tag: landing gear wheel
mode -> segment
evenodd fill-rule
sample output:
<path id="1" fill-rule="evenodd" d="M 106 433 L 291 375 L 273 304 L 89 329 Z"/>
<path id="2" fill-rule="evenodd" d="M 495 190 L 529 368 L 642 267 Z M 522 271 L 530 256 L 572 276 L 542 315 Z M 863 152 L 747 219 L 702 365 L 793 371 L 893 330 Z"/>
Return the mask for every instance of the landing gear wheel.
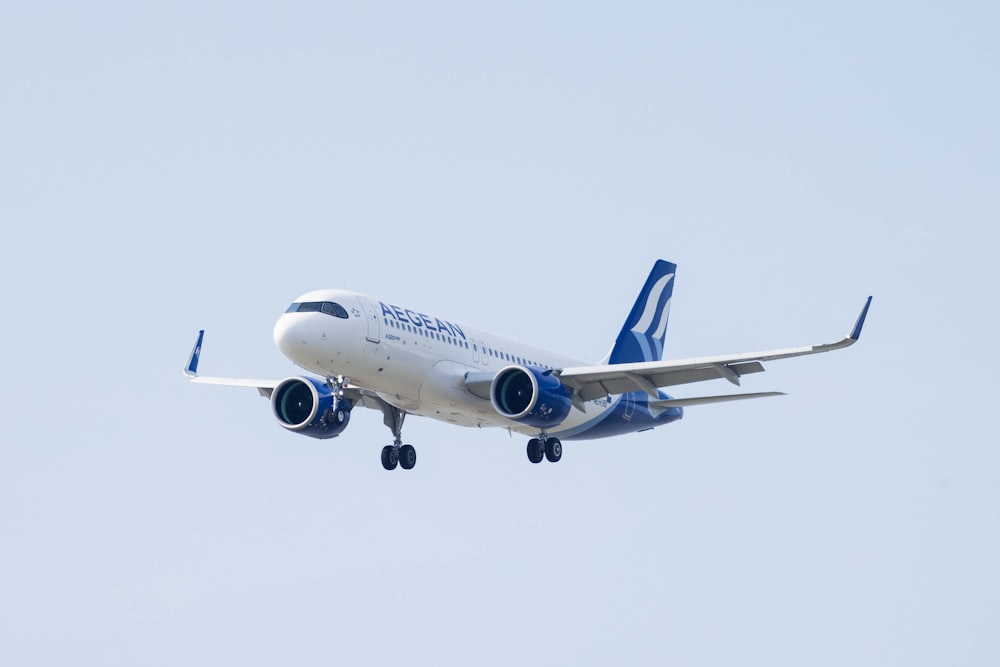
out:
<path id="1" fill-rule="evenodd" d="M 410 470 L 415 466 L 416 460 L 416 455 L 415 448 L 411 445 L 403 445 L 399 448 L 398 457 L 398 462 L 403 469 Z"/>
<path id="2" fill-rule="evenodd" d="M 533 438 L 528 441 L 527 450 L 527 455 L 530 462 L 536 464 L 542 461 L 544 454 L 543 445 L 539 439 Z"/>
<path id="3" fill-rule="evenodd" d="M 396 468 L 399 461 L 399 451 L 395 446 L 389 445 L 383 448 L 381 454 L 381 461 L 385 470 L 393 470 Z"/>
<path id="4" fill-rule="evenodd" d="M 545 456 L 549 461 L 554 463 L 560 461 L 562 454 L 562 448 L 561 441 L 557 438 L 548 438 L 545 443 Z"/>

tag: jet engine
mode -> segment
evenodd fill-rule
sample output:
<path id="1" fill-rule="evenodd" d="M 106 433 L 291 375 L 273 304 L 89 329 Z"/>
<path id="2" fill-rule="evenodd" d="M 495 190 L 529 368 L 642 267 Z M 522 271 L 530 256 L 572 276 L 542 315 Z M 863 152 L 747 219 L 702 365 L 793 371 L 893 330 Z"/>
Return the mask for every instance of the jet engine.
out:
<path id="1" fill-rule="evenodd" d="M 528 366 L 513 365 L 501 369 L 494 378 L 490 387 L 490 397 L 492 405 L 497 412 L 507 418 L 517 422 L 542 429 L 556 426 L 564 420 L 572 407 L 571 392 L 551 371 Z"/>
<path id="2" fill-rule="evenodd" d="M 349 421 L 351 404 L 335 394 L 334 390 L 323 380 L 306 377 L 291 377 L 280 382 L 273 391 L 271 397 L 272 413 L 281 426 L 291 431 L 315 438 L 324 439 L 335 437 L 344 431 Z"/>

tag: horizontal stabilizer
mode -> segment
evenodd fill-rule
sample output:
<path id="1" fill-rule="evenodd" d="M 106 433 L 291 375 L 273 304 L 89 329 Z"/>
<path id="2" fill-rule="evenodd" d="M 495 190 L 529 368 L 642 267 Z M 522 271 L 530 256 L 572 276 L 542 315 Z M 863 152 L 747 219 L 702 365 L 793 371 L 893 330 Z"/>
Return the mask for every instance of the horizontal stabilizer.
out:
<path id="1" fill-rule="evenodd" d="M 685 407 L 695 405 L 707 404 L 741 400 L 786 395 L 782 392 L 758 392 L 754 393 L 708 396 L 650 401 L 649 406 L 654 409 L 662 409 L 674 407 Z"/>

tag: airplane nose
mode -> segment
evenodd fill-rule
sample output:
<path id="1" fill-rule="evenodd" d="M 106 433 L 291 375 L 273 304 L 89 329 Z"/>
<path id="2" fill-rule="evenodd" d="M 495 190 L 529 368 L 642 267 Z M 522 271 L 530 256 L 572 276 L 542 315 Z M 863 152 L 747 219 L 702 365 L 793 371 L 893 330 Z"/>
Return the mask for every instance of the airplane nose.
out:
<path id="1" fill-rule="evenodd" d="M 295 313 L 282 315 L 276 323 L 273 332 L 273 338 L 276 345 L 283 355 L 293 361 L 298 361 L 310 343 L 311 336 L 309 332 L 308 318 Z"/>

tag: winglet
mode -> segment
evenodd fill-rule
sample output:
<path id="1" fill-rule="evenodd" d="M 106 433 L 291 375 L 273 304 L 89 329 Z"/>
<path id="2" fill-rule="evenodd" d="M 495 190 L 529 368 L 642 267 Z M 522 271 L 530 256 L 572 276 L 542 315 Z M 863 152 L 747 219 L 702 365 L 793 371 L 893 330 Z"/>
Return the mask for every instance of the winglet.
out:
<path id="1" fill-rule="evenodd" d="M 201 349 L 204 335 L 204 330 L 200 330 L 195 344 L 192 350 L 188 361 L 184 369 L 184 375 L 191 377 L 197 377 L 197 369 L 200 358 Z"/>
<path id="2" fill-rule="evenodd" d="M 872 296 L 869 296 L 866 303 L 859 316 L 849 337 L 853 341 L 857 341 L 859 338 L 869 309 L 872 301 Z"/>

